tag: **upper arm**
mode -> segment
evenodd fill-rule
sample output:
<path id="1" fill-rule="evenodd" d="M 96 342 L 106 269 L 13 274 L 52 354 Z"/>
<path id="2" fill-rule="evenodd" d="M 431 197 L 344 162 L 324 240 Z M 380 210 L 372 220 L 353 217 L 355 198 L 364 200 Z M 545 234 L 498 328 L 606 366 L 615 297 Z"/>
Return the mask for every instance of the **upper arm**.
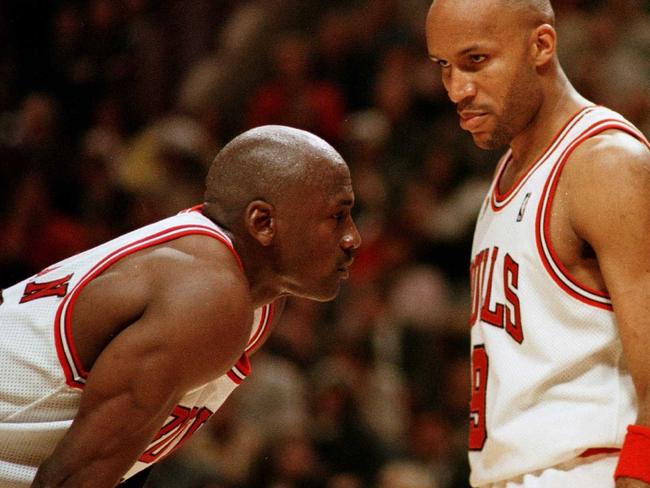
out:
<path id="1" fill-rule="evenodd" d="M 589 140 L 579 147 L 571 157 L 570 202 L 570 213 L 571 223 L 577 235 L 593 248 L 597 257 L 599 268 L 612 301 L 627 361 L 636 385 L 641 403 L 649 402 L 650 368 L 646 358 L 650 345 L 650 222 L 650 150 L 640 142 L 623 132 L 610 132 Z M 650 410 L 640 409 L 642 417 L 650 414 Z"/>
<path id="2" fill-rule="evenodd" d="M 248 337 L 252 310 L 249 300 L 247 284 L 232 257 L 222 253 L 221 245 L 215 242 L 209 257 L 199 259 L 182 249 L 186 244 L 197 245 L 196 239 L 185 238 L 184 242 L 176 242 L 140 257 L 139 267 L 146 269 L 144 278 L 138 281 L 143 289 L 134 310 L 141 309 L 134 321 L 126 326 L 117 328 L 118 332 L 107 344 L 94 360 L 86 381 L 79 410 L 71 428 L 57 448 L 50 463 L 54 468 L 78 477 L 79 487 L 87 473 L 95 477 L 94 486 L 112 486 L 144 450 L 182 396 L 188 391 L 227 372 L 242 354 Z M 107 287 L 129 282 L 130 275 L 126 267 L 122 276 L 118 268 Z M 84 299 L 91 303 L 111 294 L 104 288 L 101 296 L 87 295 Z M 206 246 L 206 237 L 199 246 Z M 112 307 L 121 307 L 116 301 Z M 69 486 L 77 486 L 74 480 Z"/>

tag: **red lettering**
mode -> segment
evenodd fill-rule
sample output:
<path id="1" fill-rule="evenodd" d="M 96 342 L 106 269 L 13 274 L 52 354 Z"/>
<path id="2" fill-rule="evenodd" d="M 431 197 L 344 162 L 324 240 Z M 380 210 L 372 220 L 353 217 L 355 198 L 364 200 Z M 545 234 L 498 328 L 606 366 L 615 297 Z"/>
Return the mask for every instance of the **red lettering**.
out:
<path id="1" fill-rule="evenodd" d="M 197 413 L 192 424 L 183 436 L 169 453 L 170 454 L 174 452 L 184 444 L 209 418 L 213 413 L 213 412 L 206 408 L 201 408 Z"/>
<path id="2" fill-rule="evenodd" d="M 146 463 L 153 463 L 158 457 L 176 438 L 187 423 L 191 414 L 191 410 L 185 407 L 180 406 L 176 406 L 171 414 L 172 419 L 163 426 L 145 452 L 140 456 L 139 461 Z"/>
<path id="3" fill-rule="evenodd" d="M 25 288 L 23 296 L 20 301 L 20 303 L 25 303 L 37 299 L 53 296 L 61 297 L 67 294 L 69 282 L 73 275 L 72 273 L 60 279 L 38 283 L 34 281 L 27 284 Z"/>
<path id="4" fill-rule="evenodd" d="M 506 254 L 504 261 L 504 270 L 503 279 L 506 299 L 512 306 L 512 314 L 509 306 L 506 308 L 505 317 L 506 324 L 505 329 L 515 341 L 521 344 L 523 341 L 523 330 L 521 324 L 521 315 L 519 299 L 517 295 L 518 283 L 518 277 L 519 265 L 512 258 L 509 254 Z"/>
<path id="5" fill-rule="evenodd" d="M 491 298 L 494 269 L 496 260 L 497 260 L 499 249 L 498 247 L 494 247 L 491 256 L 491 260 L 490 269 L 487 287 L 481 310 L 481 320 L 496 327 L 503 328 L 504 320 L 504 305 L 500 303 L 496 303 L 496 306 L 494 310 L 489 310 Z"/>
<path id="6" fill-rule="evenodd" d="M 485 263 L 486 263 L 489 250 L 485 249 L 478 254 L 474 259 L 470 267 L 471 307 L 472 307 L 470 321 L 470 325 L 474 325 L 478 318 L 480 307 L 485 271 Z"/>
<path id="7" fill-rule="evenodd" d="M 190 410 L 189 408 L 177 405 L 171 415 L 172 419 L 163 426 L 145 452 L 140 456 L 139 461 L 149 464 L 157 461 L 161 454 L 169 455 L 186 442 L 188 438 L 206 422 L 213 412 L 204 407 L 200 408 L 194 407 Z"/>
<path id="8" fill-rule="evenodd" d="M 471 392 L 469 427 L 469 450 L 481 450 L 486 442 L 487 436 L 487 431 L 485 415 L 486 407 L 486 398 L 489 360 L 484 346 L 480 345 L 473 348 L 471 365 L 472 367 Z"/>
<path id="9" fill-rule="evenodd" d="M 492 305 L 494 277 L 495 268 L 502 265 L 497 266 L 499 248 L 495 247 L 491 249 L 484 249 L 475 256 L 470 265 L 471 314 L 470 319 L 470 325 L 474 325 L 478 319 L 487 324 L 504 329 L 517 342 L 521 344 L 524 338 L 521 315 L 521 305 L 518 297 L 519 275 L 519 265 L 507 252 L 504 257 L 502 267 L 502 283 L 497 285 L 498 291 L 504 290 L 501 299 L 497 298 Z M 485 279 L 488 257 L 490 262 L 487 280 Z"/>

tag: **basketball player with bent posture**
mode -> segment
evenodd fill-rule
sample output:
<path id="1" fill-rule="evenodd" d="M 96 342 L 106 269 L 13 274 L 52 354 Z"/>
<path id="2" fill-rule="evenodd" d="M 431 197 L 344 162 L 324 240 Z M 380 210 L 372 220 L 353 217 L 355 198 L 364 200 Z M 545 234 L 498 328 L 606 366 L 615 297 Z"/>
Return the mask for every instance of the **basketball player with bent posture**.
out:
<path id="1" fill-rule="evenodd" d="M 492 185 L 477 220 L 471 265 L 472 311 L 471 315 L 472 381 L 469 432 L 470 481 L 473 486 L 549 488 L 650 487 L 650 479 L 650 293 L 650 147 L 645 137 L 619 114 L 585 100 L 569 83 L 557 59 L 553 11 L 548 0 L 433 0 L 426 21 L 428 53 L 440 67 L 443 83 L 459 114 L 461 127 L 470 132 L 478 147 L 492 149 L 510 146 L 498 165 Z"/>
<path id="2" fill-rule="evenodd" d="M 205 204 L 142 228 L 53 265 L 3 292 L 0 314 L 0 482 L 1 488 L 45 487 L 98 488 L 115 486 L 173 452 L 209 418 L 250 371 L 248 357 L 266 340 L 278 302 L 290 294 L 324 301 L 335 297 L 361 240 L 350 213 L 354 198 L 349 171 L 341 156 L 320 138 L 303 131 L 277 126 L 255 128 L 234 139 L 217 155 L 208 174 Z"/>

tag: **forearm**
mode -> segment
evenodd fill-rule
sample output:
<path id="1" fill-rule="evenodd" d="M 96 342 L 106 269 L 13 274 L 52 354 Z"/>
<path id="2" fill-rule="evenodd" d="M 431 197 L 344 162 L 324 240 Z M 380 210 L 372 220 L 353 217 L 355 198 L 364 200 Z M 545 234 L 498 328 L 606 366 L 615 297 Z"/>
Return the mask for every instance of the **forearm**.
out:
<path id="1" fill-rule="evenodd" d="M 57 463 L 56 459 L 48 459 L 41 465 L 33 482 L 30 488 L 112 488 L 116 486 L 119 481 L 121 476 L 114 473 L 102 473 L 97 471 L 94 465 L 86 466 L 72 470 L 66 469 Z"/>
<path id="2" fill-rule="evenodd" d="M 32 487 L 63 488 L 111 488 L 117 485 L 122 477 L 137 460 L 166 419 L 171 409 L 166 401 L 161 401 L 159 406 L 155 409 L 137 406 L 130 395 L 124 394 L 98 403 L 92 402 L 92 410 L 81 410 L 70 429 L 57 446 L 53 453 L 40 465 Z"/>

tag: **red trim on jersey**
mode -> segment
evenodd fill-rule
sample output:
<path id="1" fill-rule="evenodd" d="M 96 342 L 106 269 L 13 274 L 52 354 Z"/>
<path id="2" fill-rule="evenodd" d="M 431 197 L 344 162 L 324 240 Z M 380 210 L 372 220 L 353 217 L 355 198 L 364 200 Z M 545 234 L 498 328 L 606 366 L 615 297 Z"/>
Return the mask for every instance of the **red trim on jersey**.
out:
<path id="1" fill-rule="evenodd" d="M 57 309 L 54 326 L 55 342 L 58 357 L 66 378 L 66 382 L 70 387 L 83 388 L 88 373 L 83 366 L 75 347 L 71 332 L 71 325 L 72 311 L 78 297 L 84 286 L 110 266 L 127 256 L 144 249 L 189 235 L 205 235 L 216 239 L 226 245 L 233 254 L 241 267 L 241 262 L 236 252 L 227 237 L 214 228 L 196 224 L 186 224 L 167 229 L 127 244 L 106 256 L 92 267 L 80 280 L 69 295 L 67 295 Z M 63 323 L 60 321 L 63 314 Z"/>
<path id="2" fill-rule="evenodd" d="M 272 322 L 275 309 L 273 303 L 271 303 L 264 306 L 261 315 L 256 331 L 251 337 L 246 347 L 246 351 L 256 348 L 268 334 Z"/>
<path id="3" fill-rule="evenodd" d="M 491 194 L 490 202 L 493 211 L 498 212 L 507 206 L 514 198 L 519 191 L 533 174 L 550 156 L 583 117 L 597 107 L 595 106 L 589 106 L 581 109 L 570 117 L 556 134 L 541 154 L 539 158 L 531 165 L 505 193 L 501 194 L 499 190 L 500 181 L 508 164 L 512 158 L 512 153 L 510 149 L 501 165 L 495 178 L 494 185 Z"/>
<path id="4" fill-rule="evenodd" d="M 620 452 L 621 448 L 591 448 L 586 450 L 581 454 L 578 456 L 583 458 L 601 454 L 607 454 L 611 453 Z"/>
<path id="5" fill-rule="evenodd" d="M 241 384 L 241 383 L 246 377 L 250 375 L 251 371 L 251 367 L 249 358 L 247 353 L 245 351 L 240 358 L 234 366 L 227 372 L 227 376 L 237 385 Z"/>
<path id="6" fill-rule="evenodd" d="M 60 267 L 62 265 L 52 265 L 54 266 L 50 266 L 42 270 L 35 275 L 35 277 L 41 277 L 46 274 Z"/>
<path id="7" fill-rule="evenodd" d="M 200 204 L 198 204 L 186 209 L 185 209 L 178 213 L 180 214 L 184 214 L 198 211 L 202 211 L 203 208 L 205 204 L 203 203 Z"/>
<path id="8" fill-rule="evenodd" d="M 614 129 L 620 130 L 633 136 L 650 147 L 644 137 L 630 124 L 618 119 L 602 119 L 593 124 L 579 134 L 562 153 L 551 172 L 544 186 L 537 213 L 535 230 L 538 253 L 545 268 L 553 280 L 568 294 L 586 304 L 609 311 L 614 311 L 608 294 L 590 287 L 578 281 L 563 264 L 551 242 L 550 233 L 550 217 L 552 204 L 562 171 L 571 154 L 584 141 L 607 130 Z M 596 297 L 600 297 L 602 301 L 591 298 L 585 294 L 590 294 Z M 548 251 L 552 263 L 548 258 L 544 249 L 544 245 Z M 571 283 L 577 290 L 568 285 L 567 281 Z M 559 274 L 553 267 L 557 268 Z"/>

